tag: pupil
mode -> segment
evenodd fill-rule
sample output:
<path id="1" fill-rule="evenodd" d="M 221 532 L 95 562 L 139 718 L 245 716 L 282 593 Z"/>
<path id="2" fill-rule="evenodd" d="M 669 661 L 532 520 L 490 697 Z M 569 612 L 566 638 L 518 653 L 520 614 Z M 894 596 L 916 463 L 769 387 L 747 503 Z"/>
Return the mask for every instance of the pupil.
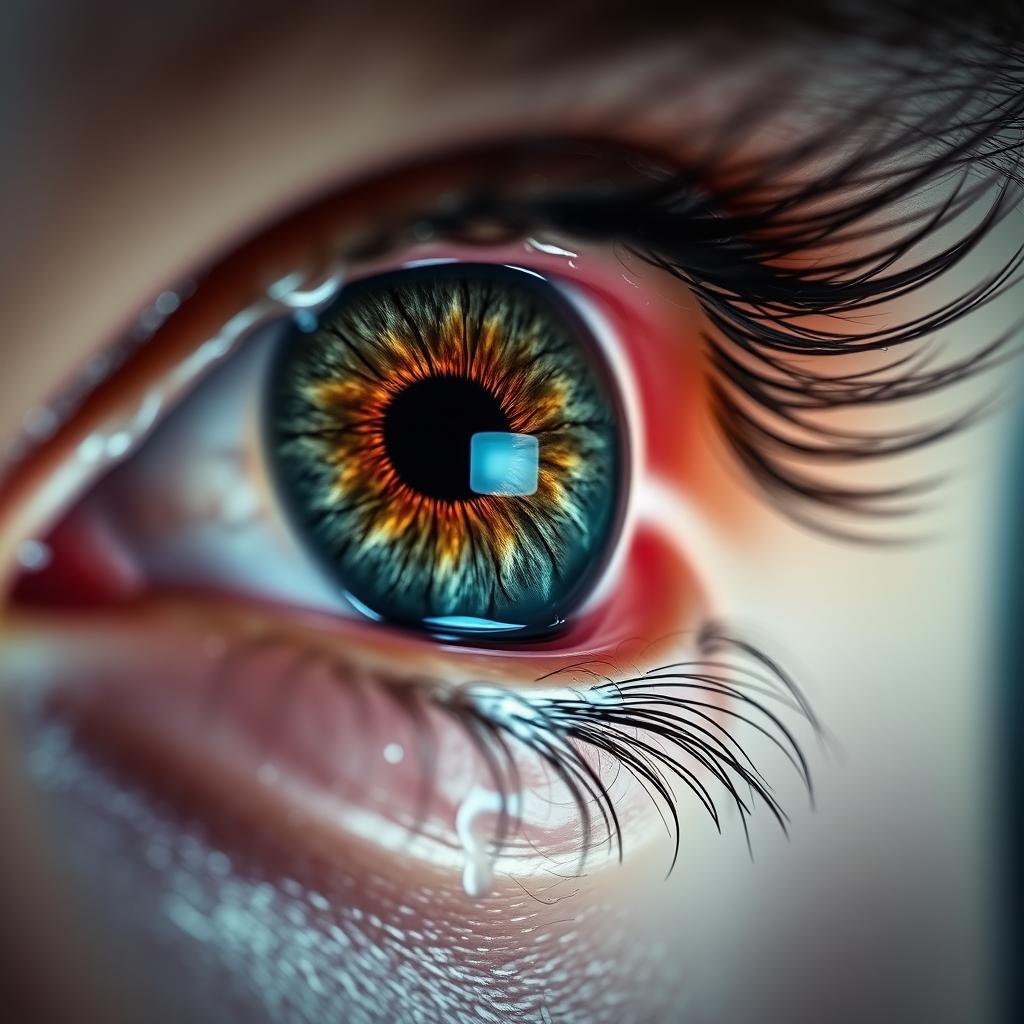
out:
<path id="1" fill-rule="evenodd" d="M 392 400 L 384 415 L 383 438 L 388 458 L 403 483 L 424 496 L 443 501 L 470 500 L 476 496 L 470 487 L 470 443 L 472 435 L 479 432 L 508 432 L 510 427 L 509 421 L 496 398 L 483 386 L 467 378 L 452 376 L 438 376 L 414 382 Z"/>

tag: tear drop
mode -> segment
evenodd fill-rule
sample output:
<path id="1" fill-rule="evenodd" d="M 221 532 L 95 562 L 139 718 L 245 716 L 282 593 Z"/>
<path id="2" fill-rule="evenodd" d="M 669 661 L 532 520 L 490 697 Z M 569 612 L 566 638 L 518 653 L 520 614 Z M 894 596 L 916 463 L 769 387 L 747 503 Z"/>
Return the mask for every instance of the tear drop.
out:
<path id="1" fill-rule="evenodd" d="M 467 895 L 476 900 L 490 895 L 494 885 L 494 867 L 495 853 L 492 849 L 486 819 L 505 813 L 513 817 L 519 813 L 519 800 L 517 795 L 502 794 L 481 786 L 474 786 L 460 805 L 456 814 L 455 829 L 464 853 L 464 863 L 462 879 L 463 888 Z"/>

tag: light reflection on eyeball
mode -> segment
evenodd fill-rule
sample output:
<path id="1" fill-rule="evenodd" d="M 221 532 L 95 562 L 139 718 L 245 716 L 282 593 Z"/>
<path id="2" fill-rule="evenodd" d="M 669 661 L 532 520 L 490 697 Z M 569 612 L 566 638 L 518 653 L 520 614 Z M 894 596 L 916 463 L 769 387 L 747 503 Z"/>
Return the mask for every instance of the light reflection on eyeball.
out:
<path id="1" fill-rule="evenodd" d="M 346 287 L 308 333 L 297 326 L 280 341 L 268 388 L 266 442 L 279 492 L 298 532 L 357 606 L 382 619 L 458 635 L 534 636 L 558 626 L 584 599 L 604 564 L 620 518 L 626 478 L 619 399 L 596 346 L 572 308 L 551 285 L 530 272 L 494 265 L 440 264 L 383 274 Z"/>

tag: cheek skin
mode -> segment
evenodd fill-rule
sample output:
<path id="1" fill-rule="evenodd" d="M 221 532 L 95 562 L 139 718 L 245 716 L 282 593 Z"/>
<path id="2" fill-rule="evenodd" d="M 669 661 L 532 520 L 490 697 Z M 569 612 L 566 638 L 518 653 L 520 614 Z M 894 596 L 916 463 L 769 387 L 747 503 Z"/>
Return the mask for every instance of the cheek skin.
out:
<path id="1" fill-rule="evenodd" d="M 52 767 L 74 776 L 71 784 L 56 782 L 54 802 L 65 815 L 65 838 L 78 865 L 102 887 L 111 922 L 124 928 L 159 967 L 164 987 L 187 977 L 183 1000 L 190 1020 L 230 1017 L 247 1021 L 324 1020 L 372 1021 L 416 1019 L 470 1022 L 487 1018 L 541 1020 L 544 1007 L 559 1021 L 596 1024 L 621 1020 L 622 1003 L 629 1005 L 633 1019 L 664 1020 L 665 1000 L 678 995 L 630 928 L 628 903 L 607 893 L 599 904 L 581 895 L 572 898 L 572 924 L 566 924 L 566 907 L 554 902 L 567 885 L 532 895 L 512 885 L 485 903 L 467 906 L 448 878 L 382 872 L 374 850 L 347 849 L 342 861 L 333 842 L 303 830 L 304 857 L 294 857 L 295 835 L 264 807 L 251 806 L 249 815 L 220 820 L 215 832 L 170 811 L 171 797 L 158 810 L 72 759 Z M 237 854 L 231 839 L 237 829 L 255 842 L 255 855 Z M 655 991 L 661 1008 L 646 1013 L 638 993 Z M 596 976 L 585 971 L 593 963 L 613 965 Z"/>
<path id="2" fill-rule="evenodd" d="M 196 675 L 178 636 L 168 650 L 153 637 L 119 644 L 115 668 L 104 667 L 117 634 L 93 627 L 82 641 L 50 645 L 51 656 L 20 672 L 20 681 L 37 694 L 56 683 L 65 693 L 49 702 L 48 713 L 28 710 L 29 771 L 59 821 L 61 849 L 102 894 L 102 916 L 160 967 L 163 986 L 185 972 L 189 1018 L 203 1021 L 210 1005 L 247 1021 L 292 1019 L 283 1005 L 298 1001 L 303 1011 L 295 1019 L 336 1019 L 341 1005 L 346 1021 L 406 1020 L 414 1007 L 427 1020 L 476 1021 L 493 1012 L 495 1019 L 545 1019 L 575 1022 L 620 1022 L 625 999 L 635 1020 L 662 1020 L 683 986 L 677 970 L 648 955 L 634 901 L 652 884 L 662 884 L 665 857 L 635 846 L 622 869 L 596 867 L 579 879 L 568 869 L 515 879 L 500 876 L 490 899 L 467 899 L 457 874 L 415 858 L 382 854 L 379 845 L 339 831 L 332 818 L 224 759 L 212 764 L 200 744 L 185 755 L 167 720 L 147 729 L 127 706 L 174 684 L 175 672 Z M 110 691 L 120 708 L 96 699 L 117 675 L 121 688 Z M 7 645 L 11 669 L 18 661 L 15 644 Z M 643 1007 L 644 993 L 656 994 L 657 1006 Z"/>

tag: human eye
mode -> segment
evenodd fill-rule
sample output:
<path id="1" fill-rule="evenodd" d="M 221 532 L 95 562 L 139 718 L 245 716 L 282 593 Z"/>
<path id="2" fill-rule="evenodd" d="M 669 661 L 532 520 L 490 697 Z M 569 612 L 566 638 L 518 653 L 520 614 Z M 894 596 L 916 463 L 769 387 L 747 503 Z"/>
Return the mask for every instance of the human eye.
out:
<path id="1" fill-rule="evenodd" d="M 289 990 L 289 975 L 365 1017 L 423 987 L 422 1020 L 478 993 L 496 962 L 487 947 L 497 913 L 516 918 L 552 948 L 563 940 L 552 909 L 569 896 L 587 922 L 619 920 L 604 901 L 619 860 L 624 879 L 685 868 L 686 838 L 707 829 L 726 848 L 756 849 L 805 802 L 823 725 L 782 661 L 735 625 L 739 553 L 791 542 L 790 521 L 826 537 L 891 539 L 922 492 L 913 457 L 975 420 L 984 391 L 959 399 L 1009 356 L 1012 329 L 991 330 L 947 361 L 930 363 L 914 345 L 1003 298 L 1021 262 L 998 234 L 1018 202 L 1002 173 L 966 175 L 999 137 L 970 127 L 916 164 L 910 134 L 837 155 L 834 124 L 802 150 L 736 156 L 725 131 L 699 152 L 612 137 L 521 137 L 404 160 L 335 189 L 157 294 L 131 328 L 45 409 L 4 484 L 8 662 L 37 741 L 29 762 L 40 788 L 113 812 L 114 825 L 74 834 L 84 855 L 133 865 L 111 883 L 125 903 L 146 903 L 153 948 L 214 948 L 242 1013 Z M 536 1016 L 551 996 L 501 981 Z M 933 401 L 940 416 L 898 420 L 905 407 Z M 269 948 L 281 949 L 279 979 L 260 974 Z M 420 961 L 433 957 L 443 977 L 432 990 Z M 472 963 L 464 985 L 449 969 L 463 955 Z M 893 476 L 876 477 L 875 462 L 899 462 Z M 405 967 L 405 981 L 386 982 L 389 965 Z"/>
<path id="2" fill-rule="evenodd" d="M 729 723 L 750 725 L 809 784 L 805 753 L 781 714 L 815 719 L 786 676 L 714 627 L 709 582 L 665 508 L 689 437 L 662 427 L 701 399 L 691 312 L 630 277 L 606 246 L 560 231 L 547 242 L 510 223 L 518 198 L 508 183 L 487 211 L 446 206 L 432 214 L 416 209 L 411 224 L 341 246 L 308 280 L 296 271 L 264 281 L 261 297 L 173 364 L 121 394 L 118 373 L 107 382 L 113 407 L 68 443 L 68 487 L 49 528 L 23 540 L 21 549 L 40 556 L 14 579 L 13 606 L 64 615 L 107 613 L 193 621 L 191 647 L 222 650 L 206 672 L 178 671 L 194 684 L 78 686 L 75 713 L 130 737 L 134 714 L 148 745 L 157 705 L 167 733 L 191 747 L 204 700 L 216 709 L 205 747 L 242 751 L 253 774 L 310 782 L 315 763 L 323 790 L 365 814 L 370 806 L 424 858 L 462 865 L 468 896 L 488 895 L 497 865 L 517 875 L 529 870 L 531 844 L 579 869 L 602 847 L 618 856 L 663 813 L 671 824 L 670 866 L 678 856 L 681 792 L 688 792 L 721 829 L 722 798 L 746 820 L 760 802 L 784 826 L 787 812 Z M 636 635 L 662 667 L 624 675 L 614 667 Z M 268 721 L 282 699 L 280 736 L 253 729 L 252 714 L 240 701 L 264 705 Z M 576 145 L 565 156 L 612 162 L 599 146 Z M 589 185 L 590 177 L 557 185 L 564 206 Z M 157 299 L 173 326 L 181 289 Z M 303 737 L 303 757 L 266 757 L 263 745 L 289 752 Z M 650 370 L 680 366 L 666 390 Z M 480 208 L 482 179 L 476 171 L 468 183 Z M 159 330 L 145 344 L 147 354 L 166 342 Z M 202 281 L 180 310 L 205 298 Z M 366 766 L 352 796 L 353 762 Z M 311 740 L 318 719 L 337 723 Z M 87 713 L 97 692 L 102 712 Z"/>

